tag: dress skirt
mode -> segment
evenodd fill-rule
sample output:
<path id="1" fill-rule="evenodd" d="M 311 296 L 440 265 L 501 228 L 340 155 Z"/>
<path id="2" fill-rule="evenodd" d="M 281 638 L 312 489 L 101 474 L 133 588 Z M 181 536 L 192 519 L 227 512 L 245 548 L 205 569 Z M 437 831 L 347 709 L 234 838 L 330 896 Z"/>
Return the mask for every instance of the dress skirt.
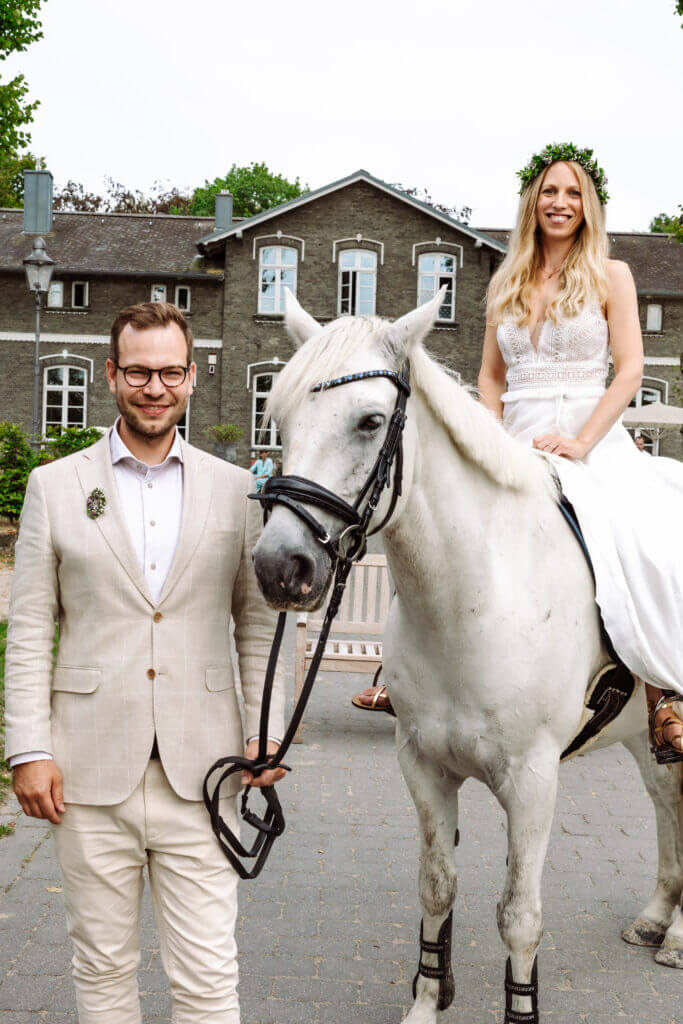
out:
<path id="1" fill-rule="evenodd" d="M 683 463 L 638 451 L 626 430 L 619 421 L 582 461 L 548 456 L 561 481 L 562 489 L 576 510 L 593 563 L 596 580 L 596 597 L 606 629 L 619 656 L 634 674 L 653 685 L 683 693 Z M 595 388 L 588 394 L 572 396 L 532 397 L 521 391 L 508 392 L 503 398 L 505 428 L 523 444 L 531 446 L 534 438 L 548 432 L 574 438 L 592 414 L 604 391 Z"/>

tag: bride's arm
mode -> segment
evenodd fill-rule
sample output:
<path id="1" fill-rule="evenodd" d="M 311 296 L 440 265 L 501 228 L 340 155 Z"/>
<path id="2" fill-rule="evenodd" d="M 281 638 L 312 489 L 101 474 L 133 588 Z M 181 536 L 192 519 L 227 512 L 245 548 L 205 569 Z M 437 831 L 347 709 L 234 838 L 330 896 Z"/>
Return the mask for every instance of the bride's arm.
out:
<path id="1" fill-rule="evenodd" d="M 503 416 L 503 405 L 500 399 L 506 389 L 506 367 L 497 342 L 497 328 L 493 325 L 487 324 L 484 341 L 481 369 L 478 378 L 478 389 L 482 404 L 491 411 L 498 420 L 502 422 Z"/>
<path id="2" fill-rule="evenodd" d="M 634 281 L 628 266 L 620 261 L 608 261 L 609 291 L 607 305 L 607 316 L 615 374 L 612 382 L 589 419 L 584 425 L 575 439 L 554 438 L 555 444 L 547 443 L 549 436 L 534 439 L 535 446 L 570 458 L 581 458 L 603 438 L 629 405 L 642 383 L 643 361 L 643 346 L 639 322 L 637 296 Z"/>

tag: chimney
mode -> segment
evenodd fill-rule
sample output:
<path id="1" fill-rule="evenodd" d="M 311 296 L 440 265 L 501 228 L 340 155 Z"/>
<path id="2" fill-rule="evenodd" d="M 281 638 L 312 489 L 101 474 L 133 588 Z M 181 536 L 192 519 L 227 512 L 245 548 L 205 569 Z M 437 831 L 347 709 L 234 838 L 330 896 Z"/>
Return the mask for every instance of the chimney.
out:
<path id="1" fill-rule="evenodd" d="M 215 200 L 215 230 L 229 230 L 232 226 L 233 197 L 229 192 L 224 191 L 216 193 Z"/>
<path id="2" fill-rule="evenodd" d="M 23 233 L 44 235 L 50 232 L 52 225 L 53 178 L 51 172 L 37 169 L 24 171 L 24 192 Z"/>

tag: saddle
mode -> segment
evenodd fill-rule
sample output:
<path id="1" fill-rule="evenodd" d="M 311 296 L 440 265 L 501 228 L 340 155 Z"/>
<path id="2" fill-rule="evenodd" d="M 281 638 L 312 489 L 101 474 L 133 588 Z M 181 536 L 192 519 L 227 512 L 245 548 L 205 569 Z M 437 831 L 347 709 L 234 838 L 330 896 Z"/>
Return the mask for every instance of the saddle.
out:
<path id="1" fill-rule="evenodd" d="M 580 730 L 560 756 L 563 762 L 581 752 L 622 712 L 632 696 L 635 688 L 635 679 L 630 671 L 617 655 L 600 614 L 600 624 L 602 639 L 611 661 L 600 669 L 589 685 Z M 566 496 L 560 491 L 558 503 L 561 511 L 580 545 L 594 581 L 595 575 L 592 562 L 575 510 Z"/>

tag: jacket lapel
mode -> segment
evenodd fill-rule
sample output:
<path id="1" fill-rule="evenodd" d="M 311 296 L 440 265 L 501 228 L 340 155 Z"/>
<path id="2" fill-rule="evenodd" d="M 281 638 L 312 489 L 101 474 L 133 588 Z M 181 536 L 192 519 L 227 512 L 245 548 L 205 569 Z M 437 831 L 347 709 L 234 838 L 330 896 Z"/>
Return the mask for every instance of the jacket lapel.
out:
<path id="1" fill-rule="evenodd" d="M 205 453 L 180 440 L 183 454 L 183 496 L 181 526 L 178 543 L 173 561 L 159 599 L 159 605 L 166 599 L 181 578 L 191 559 L 199 543 L 208 514 L 213 486 L 213 468 L 210 460 Z"/>
<path id="2" fill-rule="evenodd" d="M 98 487 L 103 490 L 107 503 L 104 512 L 94 520 L 115 557 L 119 560 L 131 580 L 146 600 L 154 607 L 154 603 L 142 570 L 139 564 L 122 511 L 112 465 L 108 430 L 104 437 L 94 445 L 82 452 L 82 458 L 76 462 L 76 469 L 83 491 L 83 514 L 86 514 L 85 503 L 92 490 Z"/>

